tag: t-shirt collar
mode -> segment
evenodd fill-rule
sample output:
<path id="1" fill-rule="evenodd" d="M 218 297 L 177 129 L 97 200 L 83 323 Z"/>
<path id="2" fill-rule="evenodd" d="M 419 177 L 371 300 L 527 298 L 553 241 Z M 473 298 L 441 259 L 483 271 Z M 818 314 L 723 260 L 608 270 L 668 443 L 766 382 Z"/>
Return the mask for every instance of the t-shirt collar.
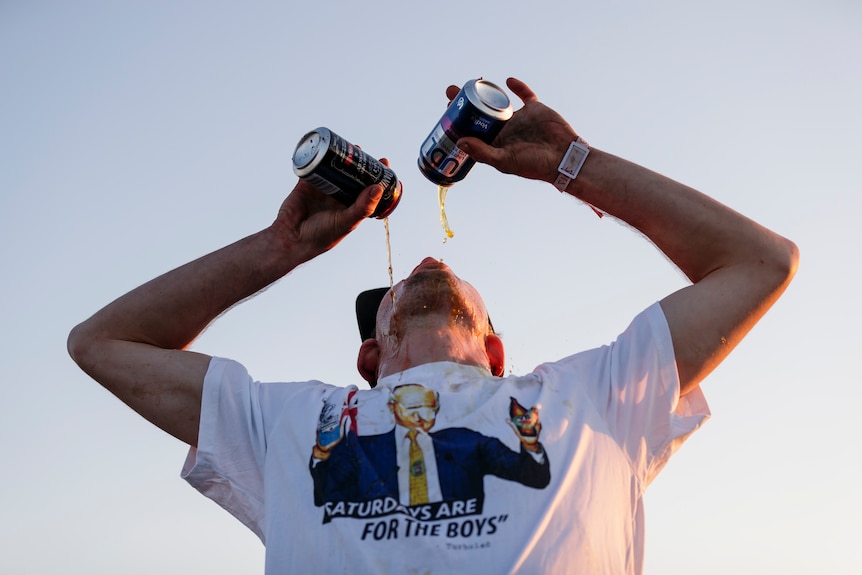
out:
<path id="1" fill-rule="evenodd" d="M 457 385 L 478 378 L 492 377 L 490 371 L 485 367 L 461 364 L 449 361 L 440 361 L 415 366 L 403 371 L 385 376 L 378 381 L 378 387 L 385 387 L 391 389 L 399 385 L 409 383 L 417 383 L 425 385 L 438 384 L 443 381 L 450 385 Z"/>

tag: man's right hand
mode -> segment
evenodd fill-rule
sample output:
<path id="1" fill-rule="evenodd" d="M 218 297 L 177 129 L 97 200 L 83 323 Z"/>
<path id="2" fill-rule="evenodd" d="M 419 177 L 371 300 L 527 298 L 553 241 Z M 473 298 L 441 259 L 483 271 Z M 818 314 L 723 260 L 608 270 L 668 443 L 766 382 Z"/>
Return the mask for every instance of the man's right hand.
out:
<path id="1" fill-rule="evenodd" d="M 262 290 L 300 265 L 333 247 L 373 212 L 382 194 L 380 186 L 366 188 L 352 206 L 345 206 L 315 189 L 305 182 L 299 181 L 282 205 L 275 222 L 263 230 L 160 276 L 122 296 L 73 329 L 68 341 L 69 353 L 82 369 L 134 410 L 160 428 L 191 445 L 197 445 L 203 383 L 210 357 L 184 350 L 215 318 L 234 305 Z"/>
<path id="2" fill-rule="evenodd" d="M 380 184 L 364 189 L 352 206 L 346 206 L 314 188 L 303 180 L 299 180 L 293 190 L 284 201 L 272 226 L 274 231 L 297 255 L 301 255 L 303 259 L 309 260 L 332 248 L 374 212 L 382 196 L 383 188 Z M 384 158 L 381 162 L 388 166 L 388 162 Z"/>

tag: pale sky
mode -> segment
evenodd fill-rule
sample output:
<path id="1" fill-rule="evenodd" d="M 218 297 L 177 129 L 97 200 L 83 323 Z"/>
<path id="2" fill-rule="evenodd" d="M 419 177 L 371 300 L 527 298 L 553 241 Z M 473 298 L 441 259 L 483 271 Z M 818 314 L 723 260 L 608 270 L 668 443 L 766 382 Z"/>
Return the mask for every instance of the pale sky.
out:
<path id="1" fill-rule="evenodd" d="M 519 76 L 593 145 L 685 182 L 797 242 L 803 255 L 799 274 L 785 295 L 726 362 L 703 385 L 714 416 L 673 458 L 647 493 L 647 574 L 862 573 L 858 370 L 862 171 L 862 6 L 853 0 L 685 2 L 566 1 L 429 3 L 385 1 L 345 2 L 0 1 L 0 258 L 5 268 L 0 293 L 5 400 L 0 405 L 0 452 L 2 459 L 0 574 L 263 573 L 264 548 L 251 532 L 179 478 L 186 448 L 133 413 L 74 366 L 64 349 L 68 330 L 109 301 L 161 273 L 267 226 L 295 181 L 289 158 L 304 132 L 325 125 L 378 157 L 387 156 L 404 185 L 404 198 L 390 220 L 395 278 L 404 277 L 424 255 L 440 257 L 481 291 L 508 349 L 507 372 L 526 373 L 539 363 L 611 341 L 641 309 L 686 284 L 683 277 L 645 239 L 545 184 L 528 182 L 479 166 L 449 192 L 447 209 L 455 237 L 443 244 L 434 188 L 416 169 L 418 148 L 445 108 L 444 87 L 481 76 L 501 85 L 507 76 Z M 383 223 L 370 219 L 336 249 L 295 271 L 271 289 L 222 316 L 194 345 L 195 350 L 238 359 L 260 380 L 320 379 L 338 384 L 362 383 L 354 367 L 359 341 L 352 309 L 356 292 L 388 283 Z"/>

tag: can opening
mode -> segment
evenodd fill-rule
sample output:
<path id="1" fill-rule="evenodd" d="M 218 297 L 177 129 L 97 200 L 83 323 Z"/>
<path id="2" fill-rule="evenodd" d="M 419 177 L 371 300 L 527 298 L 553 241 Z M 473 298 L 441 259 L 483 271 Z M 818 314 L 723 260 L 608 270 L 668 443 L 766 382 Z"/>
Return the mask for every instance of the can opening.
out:
<path id="1" fill-rule="evenodd" d="M 486 105 L 496 110 L 506 110 L 510 104 L 509 98 L 499 87 L 492 83 L 482 80 L 478 80 L 475 84 L 476 96 Z"/>

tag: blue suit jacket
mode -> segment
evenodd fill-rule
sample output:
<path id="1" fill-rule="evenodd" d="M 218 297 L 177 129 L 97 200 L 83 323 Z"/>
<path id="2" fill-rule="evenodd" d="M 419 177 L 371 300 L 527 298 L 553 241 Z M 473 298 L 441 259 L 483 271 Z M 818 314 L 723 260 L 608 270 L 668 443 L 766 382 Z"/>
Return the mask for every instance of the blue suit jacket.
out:
<path id="1" fill-rule="evenodd" d="M 431 433 L 443 501 L 477 499 L 480 503 L 484 498 L 483 479 L 485 475 L 492 475 L 535 488 L 544 488 L 550 482 L 550 465 L 546 456 L 540 464 L 522 447 L 519 453 L 512 451 L 499 440 L 465 428 L 451 428 Z M 387 496 L 399 499 L 395 436 L 394 430 L 378 435 L 359 436 L 352 432 L 333 449 L 328 460 L 309 464 L 314 483 L 314 505 L 337 501 L 364 501 Z"/>

